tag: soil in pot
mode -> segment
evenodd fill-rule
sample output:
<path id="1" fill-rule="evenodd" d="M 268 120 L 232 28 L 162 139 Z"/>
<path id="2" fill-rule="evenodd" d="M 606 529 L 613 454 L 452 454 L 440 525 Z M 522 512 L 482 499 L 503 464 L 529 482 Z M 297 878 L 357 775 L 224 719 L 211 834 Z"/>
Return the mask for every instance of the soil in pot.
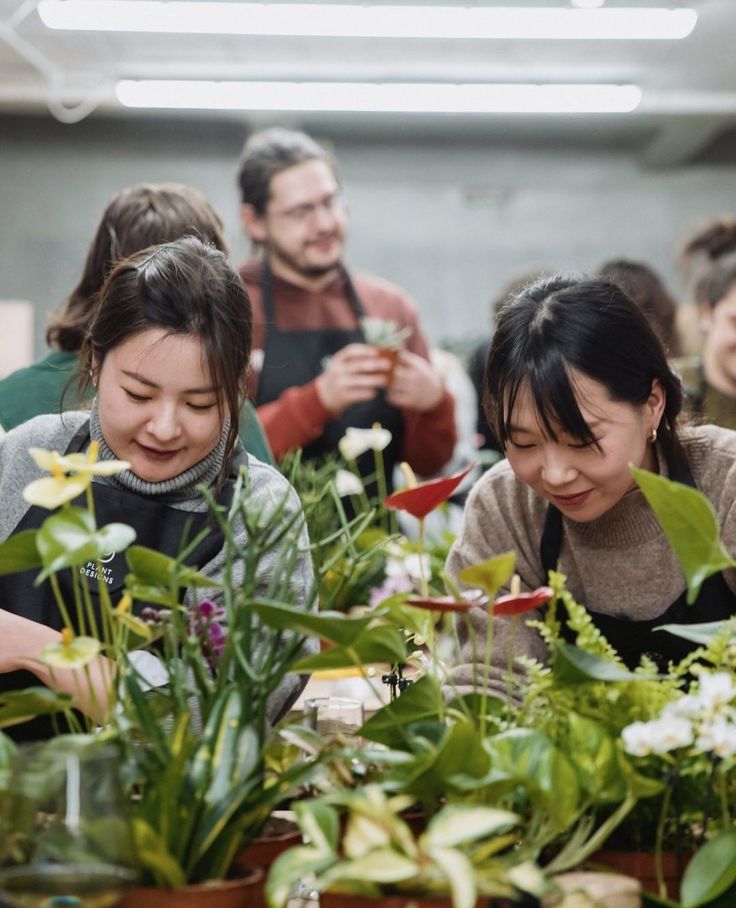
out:
<path id="1" fill-rule="evenodd" d="M 154 887 L 136 887 L 129 891 L 120 903 L 119 908 L 256 908 L 262 904 L 264 875 L 260 868 L 250 870 L 235 879 L 195 884 L 176 889 L 169 889 Z"/>

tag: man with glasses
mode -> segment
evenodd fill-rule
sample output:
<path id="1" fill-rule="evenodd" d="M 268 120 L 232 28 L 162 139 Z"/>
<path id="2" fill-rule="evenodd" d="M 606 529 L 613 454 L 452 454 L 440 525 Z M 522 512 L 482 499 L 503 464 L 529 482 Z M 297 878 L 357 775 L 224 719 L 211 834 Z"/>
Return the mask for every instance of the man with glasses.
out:
<path id="1" fill-rule="evenodd" d="M 406 459 L 419 475 L 433 475 L 450 459 L 455 441 L 454 403 L 436 369 L 429 363 L 427 343 L 418 321 L 416 306 L 403 291 L 378 278 L 348 273 L 343 257 L 347 221 L 334 164 L 326 150 L 304 133 L 274 128 L 252 135 L 245 145 L 238 172 L 243 227 L 258 254 L 241 269 L 254 309 L 253 369 L 249 391 L 276 458 L 299 446 L 309 458 L 333 452 L 348 426 L 369 428 L 377 422 L 392 432 L 392 442 L 383 454 L 388 477 L 394 464 Z M 366 342 L 359 323 L 365 316 L 390 320 L 411 332 L 395 367 Z M 359 465 L 366 474 L 373 470 L 372 455 Z"/>

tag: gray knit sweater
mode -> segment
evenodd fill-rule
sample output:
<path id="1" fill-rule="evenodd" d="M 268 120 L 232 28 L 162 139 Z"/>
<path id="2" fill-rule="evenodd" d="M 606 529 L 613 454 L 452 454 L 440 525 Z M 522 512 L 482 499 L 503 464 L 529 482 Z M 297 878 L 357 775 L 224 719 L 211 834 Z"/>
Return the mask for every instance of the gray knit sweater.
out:
<path id="1" fill-rule="evenodd" d="M 685 578 L 654 514 L 638 488 L 627 493 L 611 510 L 592 522 L 575 522 L 563 516 L 563 536 L 558 568 L 567 578 L 567 586 L 577 601 L 596 612 L 639 620 L 653 619 L 662 614 L 685 590 Z M 531 590 L 547 583 L 538 552 L 548 503 L 517 479 L 506 459 L 489 470 L 474 487 L 467 502 L 462 530 L 450 553 L 447 564 L 448 574 L 454 578 L 463 567 L 508 551 L 515 551 L 522 590 Z M 697 488 L 709 498 L 716 511 L 726 549 L 736 556 L 736 432 L 713 426 L 681 429 L 681 438 Z M 494 618 L 492 686 L 496 687 L 508 667 L 508 648 L 512 645 L 515 655 L 530 655 L 544 661 L 547 650 L 537 632 L 525 626 L 525 620 L 541 617 L 534 611 L 513 624 L 509 618 Z M 469 685 L 482 674 L 483 644 L 486 638 L 486 612 L 476 609 L 472 614 L 475 642 L 475 666 L 471 638 L 464 620 L 458 622 L 458 632 L 461 642 L 461 663 L 454 669 L 453 680 L 461 689 Z M 728 585 L 736 591 L 736 571 L 724 572 Z M 658 451 L 659 464 L 664 460 Z"/>
<path id="2" fill-rule="evenodd" d="M 9 537 L 30 506 L 20 494 L 27 484 L 45 474 L 37 468 L 27 451 L 31 446 L 63 453 L 77 430 L 89 418 L 91 437 L 100 442 L 100 459 L 111 459 L 115 456 L 106 445 L 100 431 L 94 406 L 91 412 L 74 411 L 61 415 L 43 415 L 28 421 L 0 438 L 0 541 Z M 209 456 L 179 476 L 162 483 L 146 483 L 129 471 L 110 477 L 96 477 L 94 481 L 114 485 L 142 495 L 154 496 L 176 508 L 191 511 L 205 511 L 207 505 L 195 485 L 214 481 L 222 465 L 224 438 Z M 292 514 L 301 508 L 298 497 L 285 478 L 271 466 L 247 455 L 251 497 L 260 504 L 270 501 L 276 506 L 287 495 L 287 511 Z M 301 531 L 297 544 L 301 553 L 292 575 L 294 587 L 300 591 L 299 600 L 305 604 L 314 579 L 306 527 Z M 287 677 L 275 693 L 269 712 L 275 716 L 297 696 L 303 684 L 303 680 L 293 674 Z M 266 588 L 276 569 L 277 554 L 270 554 L 260 564 L 262 587 Z M 220 553 L 201 570 L 218 582 L 224 572 L 224 551 Z M 198 588 L 196 592 L 196 601 L 206 598 L 217 601 L 223 592 Z M 309 641 L 305 649 L 311 652 L 317 649 L 317 641 Z M 239 535 L 242 542 L 247 538 L 241 523 Z M 191 590 L 186 597 L 187 602 L 194 600 Z"/>

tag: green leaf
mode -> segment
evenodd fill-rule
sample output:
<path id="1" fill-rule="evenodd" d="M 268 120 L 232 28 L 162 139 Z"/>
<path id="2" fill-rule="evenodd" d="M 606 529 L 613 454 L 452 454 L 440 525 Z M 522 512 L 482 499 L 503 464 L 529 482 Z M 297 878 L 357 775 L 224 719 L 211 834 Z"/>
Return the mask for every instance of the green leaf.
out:
<path id="1" fill-rule="evenodd" d="M 658 626 L 653 630 L 662 631 L 666 631 L 696 644 L 706 646 L 711 643 L 714 637 L 721 633 L 728 621 L 715 621 L 711 622 L 684 625 L 676 624 L 670 624 Z M 731 639 L 736 639 L 736 625 Z"/>
<path id="2" fill-rule="evenodd" d="M 363 857 L 350 861 L 343 861 L 335 868 L 335 872 L 330 878 L 346 880 L 360 879 L 381 884 L 397 883 L 414 877 L 418 871 L 418 867 L 415 862 L 389 848 L 375 849 Z"/>
<path id="3" fill-rule="evenodd" d="M 274 603 L 255 602 L 253 608 L 266 625 L 277 630 L 292 630 L 317 636 L 339 645 L 346 646 L 356 641 L 370 624 L 375 620 L 375 616 L 369 615 L 359 618 L 351 618 L 343 613 L 327 611 L 316 613 L 306 612 L 302 609 Z"/>
<path id="4" fill-rule="evenodd" d="M 429 854 L 448 881 L 453 908 L 473 908 L 476 904 L 476 893 L 474 869 L 469 859 L 461 852 L 438 846 L 430 849 Z"/>
<path id="5" fill-rule="evenodd" d="M 477 805 L 466 805 L 452 804 L 446 806 L 432 818 L 420 841 L 432 846 L 441 846 L 452 847 L 477 840 L 498 833 L 507 831 L 519 823 L 519 817 L 508 811 Z"/>
<path id="6" fill-rule="evenodd" d="M 401 694 L 397 699 L 378 710 L 362 727 L 361 736 L 369 740 L 377 742 L 391 748 L 404 748 L 410 745 L 410 736 L 407 726 L 422 720 L 436 718 L 442 706 L 442 692 L 439 685 L 433 677 L 426 675 L 418 680 Z"/>
<path id="7" fill-rule="evenodd" d="M 576 684 L 593 681 L 615 682 L 652 681 L 651 677 L 631 672 L 627 669 L 615 663 L 580 649 L 563 641 L 556 641 L 553 665 L 553 672 L 555 679 L 559 682 L 569 684 Z"/>
<path id="8" fill-rule="evenodd" d="M 24 690 L 3 693 L 0 697 L 0 728 L 8 727 L 19 724 L 40 715 L 48 715 L 70 709 L 73 701 L 72 695 L 68 694 L 57 693 L 48 688 L 39 686 L 28 688 Z"/>
<path id="9" fill-rule="evenodd" d="M 181 865 L 168 850 L 163 840 L 146 821 L 140 818 L 133 818 L 132 823 L 132 831 L 134 843 L 140 864 L 151 872 L 158 885 L 170 888 L 177 888 L 185 885 L 187 881 Z"/>
<path id="10" fill-rule="evenodd" d="M 495 789 L 500 793 L 510 791 L 519 786 L 523 787 L 532 803 L 545 809 L 559 829 L 566 829 L 576 817 L 580 798 L 579 786 L 574 768 L 562 750 L 541 732 L 524 728 L 514 728 L 487 739 L 486 750 L 490 759 L 491 770 L 485 778 L 474 783 L 477 789 L 488 786 L 489 792 Z"/>
<path id="11" fill-rule="evenodd" d="M 565 751 L 576 770 L 581 786 L 596 803 L 623 802 L 627 787 L 627 779 L 621 768 L 616 742 L 601 725 L 590 719 L 570 711 L 566 716 L 569 732 L 564 742 Z"/>
<path id="12" fill-rule="evenodd" d="M 314 873 L 318 873 L 332 864 L 335 859 L 335 855 L 310 846 L 296 846 L 280 854 L 271 866 L 266 884 L 265 891 L 268 905 L 272 908 L 284 908 L 287 903 L 296 884 L 302 879 Z"/>
<path id="13" fill-rule="evenodd" d="M 641 469 L 632 468 L 632 474 L 659 520 L 665 534 L 681 566 L 687 582 L 688 591 L 687 604 L 694 604 L 704 579 L 722 570 L 736 565 L 725 549 L 721 540 L 717 516 L 710 501 L 701 493 L 695 489 Z"/>
<path id="14" fill-rule="evenodd" d="M 336 646 L 300 660 L 291 667 L 291 671 L 308 672 L 330 668 L 340 668 L 377 663 L 403 662 L 406 657 L 406 640 L 397 629 L 387 626 L 377 626 L 375 627 L 366 627 L 349 646 Z"/>
<path id="15" fill-rule="evenodd" d="M 721 832 L 698 850 L 686 870 L 681 885 L 681 901 L 683 908 L 695 908 L 708 903 L 722 894 L 736 882 L 736 828 L 731 828 Z"/>
<path id="16" fill-rule="evenodd" d="M 299 826 L 303 834 L 313 847 L 324 853 L 332 853 L 336 851 L 338 839 L 339 827 L 338 815 L 335 809 L 330 806 L 315 800 L 303 801 L 296 800 L 293 804 Z"/>
<path id="17" fill-rule="evenodd" d="M 143 546 L 131 546 L 125 554 L 131 571 L 134 576 L 134 582 L 140 585 L 153 587 L 160 586 L 168 589 L 172 581 L 176 581 L 178 587 L 191 587 L 218 588 L 222 585 L 206 575 L 159 552 Z"/>
<path id="18" fill-rule="evenodd" d="M 37 530 L 29 529 L 16 533 L 11 536 L 0 545 L 0 575 L 3 575 L 38 569 L 43 563 L 36 544 Z"/>
<path id="19" fill-rule="evenodd" d="M 458 574 L 457 579 L 463 583 L 483 590 L 491 601 L 499 590 L 513 575 L 516 562 L 516 554 L 511 552 L 501 554 L 483 562 L 465 567 Z"/>

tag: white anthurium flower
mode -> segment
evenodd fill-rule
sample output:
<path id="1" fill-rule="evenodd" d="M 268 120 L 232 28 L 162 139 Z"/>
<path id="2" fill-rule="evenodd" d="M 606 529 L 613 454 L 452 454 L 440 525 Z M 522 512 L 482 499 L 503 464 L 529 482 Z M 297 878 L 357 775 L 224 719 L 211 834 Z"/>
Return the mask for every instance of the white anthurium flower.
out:
<path id="1" fill-rule="evenodd" d="M 386 559 L 385 570 L 386 577 L 406 577 L 409 573 L 405 563 L 405 554 L 401 551 L 396 555 L 392 554 Z"/>
<path id="2" fill-rule="evenodd" d="M 357 459 L 361 455 L 369 450 L 378 451 L 383 451 L 391 441 L 392 435 L 390 431 L 377 424 L 369 429 L 349 427 L 338 443 L 339 450 L 344 459 L 349 461 Z"/>
<path id="3" fill-rule="evenodd" d="M 335 479 L 336 488 L 339 496 L 344 497 L 354 495 L 362 495 L 364 490 L 361 480 L 353 473 L 347 470 L 339 469 L 336 474 Z"/>
<path id="4" fill-rule="evenodd" d="M 723 759 L 733 756 L 736 752 L 736 726 L 719 716 L 711 722 L 706 722 L 701 725 L 695 745 L 699 751 L 706 753 L 712 753 Z"/>
<path id="5" fill-rule="evenodd" d="M 720 711 L 730 703 L 736 695 L 736 687 L 730 674 L 726 672 L 704 673 L 699 676 L 699 690 L 698 697 L 704 710 L 712 713 Z"/>

